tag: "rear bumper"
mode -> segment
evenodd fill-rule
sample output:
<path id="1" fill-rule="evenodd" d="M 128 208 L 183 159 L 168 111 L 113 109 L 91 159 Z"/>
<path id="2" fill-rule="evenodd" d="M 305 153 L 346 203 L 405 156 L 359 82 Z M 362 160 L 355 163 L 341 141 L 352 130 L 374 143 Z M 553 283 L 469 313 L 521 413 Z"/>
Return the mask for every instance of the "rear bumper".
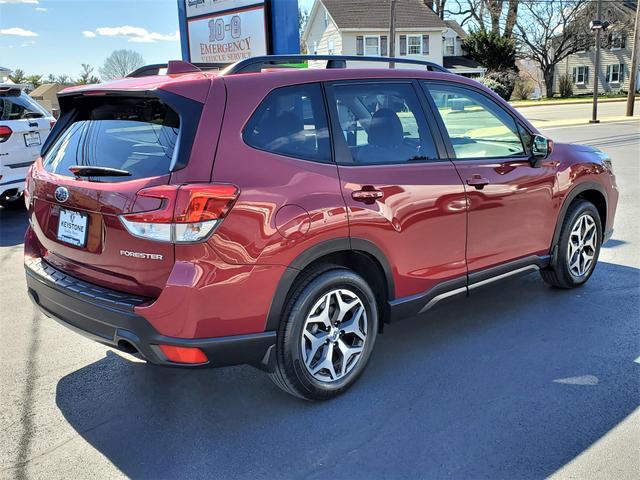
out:
<path id="1" fill-rule="evenodd" d="M 273 370 L 276 332 L 266 332 L 215 338 L 193 339 L 170 337 L 159 334 L 146 319 L 136 314 L 133 308 L 148 302 L 145 298 L 128 295 L 85 282 L 65 274 L 38 258 L 26 258 L 25 267 L 29 297 L 43 313 L 71 329 L 102 344 L 131 353 L 133 349 L 144 359 L 153 364 L 177 367 L 214 367 L 247 364 L 269 371 Z M 171 362 L 160 352 L 159 344 L 187 347 L 196 347 L 205 352 L 209 361 L 203 364 L 194 365 Z"/>

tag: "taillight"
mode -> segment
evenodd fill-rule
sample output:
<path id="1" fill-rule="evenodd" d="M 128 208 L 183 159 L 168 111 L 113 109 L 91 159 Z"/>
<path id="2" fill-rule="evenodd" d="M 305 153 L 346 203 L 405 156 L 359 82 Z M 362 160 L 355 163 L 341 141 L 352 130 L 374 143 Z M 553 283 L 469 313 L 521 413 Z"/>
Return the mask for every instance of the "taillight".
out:
<path id="1" fill-rule="evenodd" d="M 11 128 L 7 126 L 0 126 L 0 143 L 7 141 L 12 134 L 13 133 Z"/>
<path id="2" fill-rule="evenodd" d="M 237 186 L 225 184 L 192 184 L 179 186 L 160 186 L 147 188 L 137 192 L 140 196 L 163 199 L 163 207 L 153 211 L 130 214 L 120 216 L 121 221 L 127 230 L 134 236 L 152 240 L 177 243 L 193 243 L 206 240 L 228 213 L 238 197 L 239 192 Z"/>
<path id="3" fill-rule="evenodd" d="M 56 120 L 50 120 L 50 130 L 52 130 L 56 123 Z"/>

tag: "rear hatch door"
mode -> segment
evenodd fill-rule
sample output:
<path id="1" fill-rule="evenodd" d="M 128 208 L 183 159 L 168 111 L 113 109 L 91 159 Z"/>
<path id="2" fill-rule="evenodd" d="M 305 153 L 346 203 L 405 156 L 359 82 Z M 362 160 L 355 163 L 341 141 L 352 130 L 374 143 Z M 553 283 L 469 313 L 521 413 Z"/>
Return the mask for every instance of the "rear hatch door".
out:
<path id="1" fill-rule="evenodd" d="M 54 139 L 45 146 L 42 159 L 36 164 L 29 186 L 32 196 L 32 225 L 45 251 L 45 260 L 67 273 L 102 286 L 152 298 L 159 295 L 174 264 L 174 244 L 135 237 L 124 228 L 119 216 L 128 213 L 156 210 L 162 207 L 163 199 L 143 197 L 136 194 L 143 188 L 170 183 L 172 169 L 189 156 L 191 136 L 183 128 L 186 123 L 178 112 L 185 103 L 198 103 L 173 94 L 162 92 L 143 92 L 127 94 L 121 92 L 117 94 L 87 94 L 65 99 L 66 112 L 60 119 L 53 133 Z M 79 165 L 90 169 L 77 177 L 69 169 Z M 121 171 L 106 172 L 92 171 L 96 167 L 105 167 Z"/>

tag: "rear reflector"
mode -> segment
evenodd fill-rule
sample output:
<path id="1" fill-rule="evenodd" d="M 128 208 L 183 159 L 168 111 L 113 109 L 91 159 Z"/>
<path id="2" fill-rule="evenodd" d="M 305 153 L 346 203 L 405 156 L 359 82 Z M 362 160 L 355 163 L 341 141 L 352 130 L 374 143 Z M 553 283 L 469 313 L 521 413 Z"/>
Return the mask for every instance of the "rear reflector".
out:
<path id="1" fill-rule="evenodd" d="M 147 188 L 138 192 L 139 196 L 162 199 L 163 203 L 160 209 L 152 211 L 123 215 L 120 219 L 127 230 L 134 236 L 159 241 L 179 243 L 192 243 L 206 240 L 213 231 L 229 212 L 238 197 L 239 192 L 237 186 L 225 184 L 191 184 L 179 186 L 166 185 Z"/>
<path id="2" fill-rule="evenodd" d="M 207 363 L 208 359 L 205 353 L 200 348 L 185 347 L 181 347 L 166 345 L 159 345 L 159 347 L 168 360 L 176 363 L 193 364 L 198 364 Z"/>
<path id="3" fill-rule="evenodd" d="M 13 133 L 11 128 L 7 126 L 0 126 L 0 143 L 2 143 L 8 140 L 12 133 Z"/>

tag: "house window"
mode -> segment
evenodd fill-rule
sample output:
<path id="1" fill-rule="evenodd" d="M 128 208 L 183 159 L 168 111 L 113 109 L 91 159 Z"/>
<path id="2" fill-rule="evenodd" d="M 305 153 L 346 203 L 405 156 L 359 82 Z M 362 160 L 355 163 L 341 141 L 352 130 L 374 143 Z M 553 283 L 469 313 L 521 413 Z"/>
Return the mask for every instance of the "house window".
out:
<path id="1" fill-rule="evenodd" d="M 410 35 L 407 37 L 408 43 L 408 55 L 422 55 L 422 37 L 418 35 Z"/>
<path id="2" fill-rule="evenodd" d="M 364 40 L 365 42 L 365 50 L 364 52 L 366 56 L 380 56 L 380 36 L 365 36 Z"/>
<path id="3" fill-rule="evenodd" d="M 325 11 L 324 18 L 324 25 L 326 28 L 329 24 L 329 16 L 328 11 Z"/>
<path id="4" fill-rule="evenodd" d="M 334 39 L 329 39 L 328 42 L 328 53 L 329 55 L 333 55 L 335 52 L 335 43 Z"/>
<path id="5" fill-rule="evenodd" d="M 454 56 L 455 54 L 455 38 L 453 37 L 445 37 L 445 56 Z"/>
<path id="6" fill-rule="evenodd" d="M 623 34 L 622 32 L 615 32 L 611 34 L 611 49 L 614 50 L 622 49 L 626 47 L 626 38 Z"/>
<path id="7" fill-rule="evenodd" d="M 588 68 L 585 66 L 580 66 L 578 67 L 574 67 L 573 72 L 573 80 L 574 84 L 579 85 L 583 85 L 586 83 L 588 75 Z"/>
<path id="8" fill-rule="evenodd" d="M 317 51 L 318 43 L 319 42 L 315 41 L 313 43 L 313 54 L 316 55 L 317 55 Z"/>
<path id="9" fill-rule="evenodd" d="M 608 83 L 614 83 L 618 84 L 622 82 L 623 73 L 624 69 L 624 64 L 614 64 L 612 65 L 608 65 L 606 71 L 606 78 Z"/>

